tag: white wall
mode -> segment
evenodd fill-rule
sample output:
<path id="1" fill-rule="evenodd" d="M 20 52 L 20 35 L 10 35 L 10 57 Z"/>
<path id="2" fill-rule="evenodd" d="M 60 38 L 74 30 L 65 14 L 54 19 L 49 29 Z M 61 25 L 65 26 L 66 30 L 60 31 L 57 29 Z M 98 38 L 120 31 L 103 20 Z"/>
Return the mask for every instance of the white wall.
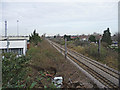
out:
<path id="1" fill-rule="evenodd" d="M 9 44 L 9 48 L 23 48 L 23 54 L 25 55 L 27 48 L 27 40 L 16 40 L 12 41 L 9 41 L 10 45 Z M 7 41 L 0 41 L 0 49 L 7 49 Z"/>

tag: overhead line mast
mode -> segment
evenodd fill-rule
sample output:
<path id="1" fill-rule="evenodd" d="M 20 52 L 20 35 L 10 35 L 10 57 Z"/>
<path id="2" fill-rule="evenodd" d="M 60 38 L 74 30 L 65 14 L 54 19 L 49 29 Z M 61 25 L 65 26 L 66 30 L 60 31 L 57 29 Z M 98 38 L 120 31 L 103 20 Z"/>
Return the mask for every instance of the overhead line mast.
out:
<path id="1" fill-rule="evenodd" d="M 5 37 L 7 37 L 7 21 L 5 21 Z"/>

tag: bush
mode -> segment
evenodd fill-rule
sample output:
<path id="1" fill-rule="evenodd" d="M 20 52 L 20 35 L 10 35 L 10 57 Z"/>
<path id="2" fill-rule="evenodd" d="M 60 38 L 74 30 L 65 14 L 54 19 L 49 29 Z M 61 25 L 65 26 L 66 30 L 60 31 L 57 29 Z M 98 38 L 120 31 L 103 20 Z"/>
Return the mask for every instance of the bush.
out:
<path id="1" fill-rule="evenodd" d="M 11 53 L 4 53 L 4 58 L 2 60 L 2 75 L 3 81 L 2 79 L 3 87 L 4 88 L 14 88 L 18 86 L 18 83 L 19 85 L 21 81 L 24 77 L 25 73 L 26 72 L 24 68 L 24 64 L 28 62 L 30 59 L 30 58 L 31 57 L 27 56 L 16 57 L 16 55 Z"/>
<path id="2" fill-rule="evenodd" d="M 89 55 L 94 57 L 98 57 L 98 55 L 97 46 L 93 45 L 94 44 L 90 44 L 90 45 L 85 47 L 85 52 L 89 54 Z"/>
<path id="3" fill-rule="evenodd" d="M 89 44 L 91 45 L 85 47 L 85 52 L 90 56 L 91 56 L 96 59 L 101 61 L 102 59 L 102 62 L 105 58 L 107 54 L 107 51 L 102 45 L 100 49 L 100 54 L 99 56 L 98 49 L 98 45 L 93 44 Z"/>
<path id="4" fill-rule="evenodd" d="M 104 42 L 101 43 L 103 47 L 108 47 L 108 44 Z"/>
<path id="5" fill-rule="evenodd" d="M 83 41 L 75 40 L 74 42 L 75 46 L 84 46 L 89 45 L 89 42 L 87 41 Z"/>
<path id="6" fill-rule="evenodd" d="M 85 54 L 85 48 L 81 46 L 76 46 L 78 47 L 73 47 L 74 50 L 80 53 Z"/>

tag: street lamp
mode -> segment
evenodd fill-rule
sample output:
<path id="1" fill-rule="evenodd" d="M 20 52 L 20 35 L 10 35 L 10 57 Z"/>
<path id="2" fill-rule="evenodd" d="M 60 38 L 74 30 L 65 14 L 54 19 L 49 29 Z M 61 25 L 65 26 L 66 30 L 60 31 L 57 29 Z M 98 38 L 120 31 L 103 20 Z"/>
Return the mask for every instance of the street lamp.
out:
<path id="1" fill-rule="evenodd" d="M 19 20 L 17 20 L 17 36 L 19 36 L 19 30 L 18 26 Z"/>

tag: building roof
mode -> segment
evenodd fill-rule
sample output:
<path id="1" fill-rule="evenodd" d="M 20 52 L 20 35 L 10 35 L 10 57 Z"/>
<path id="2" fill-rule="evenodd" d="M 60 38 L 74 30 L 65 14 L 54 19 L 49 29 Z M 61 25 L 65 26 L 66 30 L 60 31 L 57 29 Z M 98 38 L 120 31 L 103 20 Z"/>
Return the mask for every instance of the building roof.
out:
<path id="1" fill-rule="evenodd" d="M 8 36 L 9 40 L 29 40 L 29 36 Z M 7 40 L 7 37 L 3 36 L 0 38 L 1 41 Z"/>

